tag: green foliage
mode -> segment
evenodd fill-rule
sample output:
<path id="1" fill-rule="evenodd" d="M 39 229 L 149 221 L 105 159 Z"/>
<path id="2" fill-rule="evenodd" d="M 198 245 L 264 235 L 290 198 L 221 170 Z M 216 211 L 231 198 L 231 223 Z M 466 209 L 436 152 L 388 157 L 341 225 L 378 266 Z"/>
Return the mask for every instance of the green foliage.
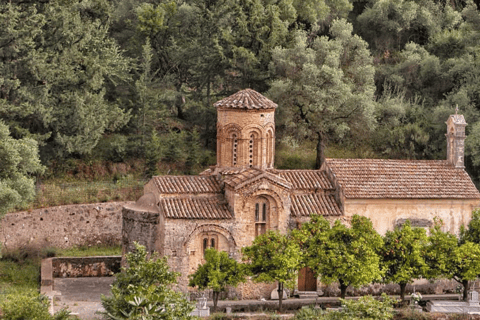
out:
<path id="1" fill-rule="evenodd" d="M 178 133 L 172 130 L 167 137 L 165 144 L 165 149 L 164 153 L 163 160 L 170 163 L 178 162 L 184 159 L 185 153 L 183 148 L 185 139 L 184 140 L 185 134 L 182 132 Z"/>
<path id="2" fill-rule="evenodd" d="M 361 297 L 357 300 L 342 300 L 343 309 L 341 313 L 345 314 L 348 318 L 345 319 L 367 319 L 374 320 L 379 319 L 385 320 L 392 319 L 394 315 L 393 312 L 393 308 L 394 300 L 390 298 L 385 294 L 382 294 L 381 300 L 378 300 L 371 296 L 365 296 Z"/>
<path id="3" fill-rule="evenodd" d="M 192 175 L 194 171 L 193 168 L 200 163 L 202 156 L 199 132 L 195 129 L 187 136 L 186 148 L 187 156 L 185 164 L 187 172 Z"/>
<path id="4" fill-rule="evenodd" d="M 384 275 L 380 267 L 380 258 L 378 254 L 382 247 L 383 243 L 381 236 L 374 230 L 371 222 L 368 218 L 354 215 L 351 222 L 351 228 L 346 227 L 337 219 L 332 227 L 326 219 L 315 214 L 308 223 L 303 224 L 300 230 L 294 230 L 293 235 L 304 253 L 304 264 L 312 269 L 320 278 L 323 283 L 329 284 L 338 281 L 340 285 L 342 298 L 344 298 L 347 287 L 351 285 L 357 287 L 379 279 Z"/>
<path id="5" fill-rule="evenodd" d="M 40 162 L 38 155 L 38 145 L 34 140 L 27 138 L 17 140 L 11 137 L 8 127 L 0 121 L 0 163 L 2 164 L 0 168 L 0 218 L 10 209 L 16 206 L 26 205 L 34 199 L 35 191 L 34 180 L 31 175 L 37 173 L 42 173 L 44 169 Z"/>
<path id="6" fill-rule="evenodd" d="M 458 240 L 456 236 L 441 230 L 442 223 L 438 220 L 435 225 L 430 230 L 429 243 L 426 249 L 425 259 L 429 267 L 427 275 L 430 278 L 444 277 L 449 279 L 453 279 L 460 283 L 464 286 L 464 291 L 463 298 L 466 300 L 469 287 L 469 281 L 474 280 L 480 273 L 480 244 L 467 241 L 463 242 Z"/>
<path id="7" fill-rule="evenodd" d="M 159 174 L 158 166 L 159 162 L 162 157 L 162 148 L 160 139 L 155 129 L 151 134 L 150 140 L 147 144 L 145 148 L 145 162 L 146 170 L 145 174 L 148 178 Z"/>
<path id="8" fill-rule="evenodd" d="M 135 243 L 135 251 L 126 254 L 125 258 L 129 268 L 122 268 L 122 272 L 116 275 L 116 279 L 111 287 L 111 297 L 102 296 L 102 304 L 105 309 L 104 317 L 114 320 L 123 319 L 165 319 L 169 320 L 178 319 L 193 319 L 189 314 L 193 310 L 193 306 L 184 298 L 182 294 L 173 290 L 172 287 L 176 282 L 178 274 L 170 271 L 165 257 L 160 259 L 154 252 L 151 258 L 148 257 L 145 247 Z"/>
<path id="9" fill-rule="evenodd" d="M 415 279 L 420 278 L 426 274 L 427 265 L 424 259 L 425 250 L 427 243 L 427 237 L 424 228 L 412 228 L 408 220 L 403 226 L 397 227 L 392 231 L 387 231 L 384 237 L 384 245 L 381 250 L 382 264 L 386 271 L 384 277 L 384 282 L 389 282 L 398 283 L 401 287 L 401 299 L 404 300 L 405 287 L 407 283 L 411 282 Z"/>
<path id="10" fill-rule="evenodd" d="M 437 31 L 439 27 L 438 18 L 442 16 L 441 4 L 433 1 L 426 0 L 421 2 L 406 0 L 388 0 L 384 1 L 371 1 L 371 6 L 367 6 L 363 13 L 358 18 L 360 34 L 371 44 L 372 48 L 382 53 L 388 51 L 401 50 L 406 43 L 411 41 L 422 44 L 428 40 L 429 36 Z"/>
<path id="11" fill-rule="evenodd" d="M 211 289 L 214 293 L 214 311 L 216 310 L 219 294 L 221 292 L 225 292 L 228 286 L 236 287 L 241 282 L 245 282 L 245 268 L 234 259 L 228 257 L 228 253 L 223 251 L 219 252 L 212 248 L 205 249 L 205 263 L 199 266 L 195 272 L 190 277 L 189 286 L 196 287 L 200 290 Z"/>
<path id="12" fill-rule="evenodd" d="M 39 272 L 39 264 L 31 260 L 23 261 L 21 262 L 10 259 L 10 256 L 4 252 L 2 259 L 0 261 L 0 292 L 4 290 L 10 290 L 15 288 L 25 290 L 36 290 L 38 286 Z"/>
<path id="13" fill-rule="evenodd" d="M 302 253 L 297 243 L 288 235 L 283 235 L 276 231 L 268 231 L 267 233 L 257 236 L 251 246 L 242 248 L 243 257 L 248 263 L 248 268 L 252 275 L 252 279 L 256 282 L 265 282 L 269 283 L 277 281 L 279 294 L 279 310 L 282 310 L 283 289 L 285 285 L 293 287 L 294 283 L 297 278 L 297 274 L 301 265 Z"/>
<path id="14" fill-rule="evenodd" d="M 85 154 L 90 152 L 104 133 L 123 126 L 129 118 L 116 103 L 108 100 L 106 94 L 108 85 L 113 85 L 128 78 L 129 61 L 123 57 L 114 41 L 109 36 L 108 32 L 110 4 L 103 0 L 86 1 L 80 0 L 37 2 L 10 3 L 0 5 L 0 24 L 3 29 L 0 53 L 0 84 L 2 91 L 0 98 L 0 116 L 8 122 L 16 136 L 32 136 L 42 142 L 42 157 L 49 159 L 70 154 Z"/>
<path id="15" fill-rule="evenodd" d="M 0 296 L 0 308 L 2 315 L 2 319 L 7 320 L 20 320 L 24 319 L 39 320 L 64 320 L 69 319 L 69 312 L 65 310 L 58 311 L 53 317 L 49 312 L 49 305 L 48 298 L 39 294 L 35 289 L 30 291 L 25 291 L 17 293 L 11 293 Z"/>
<path id="16" fill-rule="evenodd" d="M 97 245 L 95 246 L 81 246 L 69 248 L 61 249 L 55 249 L 55 256 L 62 257 L 60 256 L 69 257 L 76 257 L 99 256 L 103 256 L 122 255 L 122 249 L 121 245 L 109 246 L 105 246 Z"/>
<path id="17" fill-rule="evenodd" d="M 392 158 L 422 159 L 426 156 L 427 148 L 430 138 L 428 129 L 431 124 L 426 120 L 427 118 L 422 104 L 415 100 L 410 100 L 406 99 L 405 92 L 397 92 L 387 85 L 382 95 L 377 101 L 377 107 L 375 114 L 377 120 L 378 126 L 374 132 L 369 137 L 373 148 L 380 154 Z"/>
<path id="18" fill-rule="evenodd" d="M 112 201 L 133 201 L 137 199 L 143 194 L 144 180 L 133 179 L 130 175 L 113 181 L 74 182 L 50 181 L 41 184 L 34 202 L 31 206 L 27 206 L 27 208 L 38 208 L 76 203 L 92 203 Z"/>
<path id="19" fill-rule="evenodd" d="M 472 217 L 468 225 L 468 228 L 465 228 L 462 224 L 461 228 L 460 233 L 460 243 L 462 244 L 466 242 L 467 241 L 472 242 L 478 244 L 480 244 L 480 209 L 475 209 L 472 213 Z"/>
<path id="20" fill-rule="evenodd" d="M 324 159 L 324 148 L 325 142 L 328 137 L 339 139 L 346 135 L 353 128 L 359 128 L 368 129 L 374 126 L 375 120 L 373 116 L 374 108 L 374 70 L 370 53 L 367 47 L 367 43 L 357 36 L 352 34 L 352 25 L 343 20 L 335 20 L 330 29 L 331 37 L 323 36 L 310 43 L 305 33 L 297 31 L 295 45 L 291 48 L 282 48 L 278 47 L 273 50 L 271 67 L 272 73 L 276 78 L 272 83 L 268 94 L 274 100 L 278 102 L 283 113 L 280 117 L 280 121 L 295 136 L 318 141 L 316 167 L 319 168 Z"/>
<path id="21" fill-rule="evenodd" d="M 324 313 L 321 308 L 315 308 L 312 306 L 308 306 L 310 307 L 305 307 L 301 308 L 298 312 L 295 313 L 294 320 L 314 320 L 321 319 L 325 318 Z"/>
<path id="22" fill-rule="evenodd" d="M 330 311 L 325 312 L 320 309 L 308 308 L 304 308 L 295 314 L 294 320 L 359 320 L 363 319 L 368 320 L 384 320 L 393 319 L 394 316 L 393 309 L 394 300 L 390 298 L 385 294 L 383 294 L 381 300 L 376 299 L 371 296 L 365 296 L 361 297 L 357 300 L 350 300 L 340 299 L 342 304 L 343 309 L 340 311 Z"/>

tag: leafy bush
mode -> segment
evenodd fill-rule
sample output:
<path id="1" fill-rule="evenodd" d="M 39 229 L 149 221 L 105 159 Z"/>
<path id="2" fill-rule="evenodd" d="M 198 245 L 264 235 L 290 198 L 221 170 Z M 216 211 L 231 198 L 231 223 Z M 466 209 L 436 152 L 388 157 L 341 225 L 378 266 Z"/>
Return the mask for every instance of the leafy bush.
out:
<path id="1" fill-rule="evenodd" d="M 6 294 L 2 297 L 0 295 L 0 308 L 3 315 L 2 320 L 20 320 L 24 319 L 35 320 L 63 320 L 69 318 L 69 312 L 65 310 L 61 310 L 53 316 L 50 315 L 49 310 L 49 303 L 46 297 L 38 294 L 37 290 L 30 290 L 26 291 Z"/>
<path id="2" fill-rule="evenodd" d="M 322 315 L 323 317 L 325 316 L 325 312 L 321 309 L 314 308 L 311 306 L 309 307 L 300 309 L 295 315 L 294 320 L 311 320 L 322 319 Z"/>
<path id="3" fill-rule="evenodd" d="M 176 279 L 179 274 L 170 271 L 165 258 L 159 258 L 155 252 L 150 259 L 147 256 L 147 252 L 144 246 L 135 243 L 135 252 L 127 253 L 125 257 L 127 262 L 128 268 L 122 268 L 122 272 L 116 275 L 116 279 L 111 288 L 111 297 L 102 296 L 102 304 L 105 310 L 104 317 L 111 320 L 128 319 L 156 320 L 159 319 L 194 319 L 190 314 L 194 307 L 185 299 L 181 293 L 176 292 L 172 289 L 172 285 L 176 283 Z"/>
<path id="4" fill-rule="evenodd" d="M 375 320 L 380 319 L 385 320 L 393 318 L 393 306 L 394 300 L 390 298 L 385 294 L 382 294 L 382 300 L 378 300 L 370 296 L 364 296 L 356 300 L 342 300 L 343 309 L 342 313 L 348 315 L 352 318 L 357 317 L 360 319 L 368 319 Z"/>
<path id="5" fill-rule="evenodd" d="M 390 298 L 384 293 L 381 301 L 369 296 L 364 296 L 357 300 L 348 300 L 340 299 L 343 307 L 341 311 L 335 311 L 325 312 L 319 309 L 309 308 L 301 309 L 295 316 L 295 320 L 317 320 L 315 319 L 324 320 L 387 320 L 393 318 L 393 304 L 394 300 Z"/>

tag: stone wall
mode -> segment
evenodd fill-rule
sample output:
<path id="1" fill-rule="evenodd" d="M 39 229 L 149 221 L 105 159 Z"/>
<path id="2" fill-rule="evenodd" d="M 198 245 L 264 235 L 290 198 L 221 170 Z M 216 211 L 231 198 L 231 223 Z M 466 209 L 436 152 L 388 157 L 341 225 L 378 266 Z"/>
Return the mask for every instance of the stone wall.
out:
<path id="1" fill-rule="evenodd" d="M 100 277 L 111 276 L 115 273 L 121 272 L 120 271 L 121 256 L 98 256 L 94 257 L 65 257 L 51 258 L 52 262 L 52 270 L 54 278 L 91 277 Z"/>
<path id="2" fill-rule="evenodd" d="M 69 205 L 45 208 L 6 214 L 0 222 L 0 242 L 4 248 L 11 250 L 30 245 L 35 246 L 64 248 L 85 245 L 108 244 L 121 244 L 121 213 L 122 207 L 129 202 L 112 202 L 108 203 Z"/>
<path id="3" fill-rule="evenodd" d="M 474 208 L 478 207 L 478 200 L 429 199 L 346 199 L 345 204 L 345 216 L 350 217 L 355 214 L 367 217 L 371 220 L 376 231 L 381 234 L 385 234 L 387 230 L 393 230 L 394 227 L 407 219 L 414 220 L 414 224 L 420 226 L 418 219 L 420 217 L 424 225 L 431 225 L 436 217 L 441 218 L 444 224 L 443 230 L 456 234 L 459 232 L 461 225 L 467 225 L 471 218 L 471 214 Z"/>

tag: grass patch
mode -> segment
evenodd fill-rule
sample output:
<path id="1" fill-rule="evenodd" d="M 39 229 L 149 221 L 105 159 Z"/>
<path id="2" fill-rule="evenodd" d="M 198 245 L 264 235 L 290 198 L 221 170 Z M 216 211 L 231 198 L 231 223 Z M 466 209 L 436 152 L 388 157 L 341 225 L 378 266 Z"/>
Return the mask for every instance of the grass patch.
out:
<path id="1" fill-rule="evenodd" d="M 75 182 L 63 183 L 59 181 L 51 181 L 44 183 L 38 188 L 36 198 L 30 209 L 70 204 L 103 202 L 116 201 L 133 201 L 138 199 L 143 193 L 143 188 L 145 184 L 145 180 L 129 179 L 121 179 L 117 181 Z"/>
<path id="2" fill-rule="evenodd" d="M 27 260 L 22 263 L 2 259 L 0 262 L 0 292 L 5 293 L 12 293 L 20 291 L 33 290 L 38 290 L 40 273 L 40 263 L 34 260 Z"/>
<path id="3" fill-rule="evenodd" d="M 76 257 L 99 256 L 104 256 L 121 255 L 122 251 L 122 247 L 119 245 L 115 246 L 89 246 L 91 247 L 86 246 L 76 247 L 65 249 L 56 249 L 56 256 L 61 257 Z"/>

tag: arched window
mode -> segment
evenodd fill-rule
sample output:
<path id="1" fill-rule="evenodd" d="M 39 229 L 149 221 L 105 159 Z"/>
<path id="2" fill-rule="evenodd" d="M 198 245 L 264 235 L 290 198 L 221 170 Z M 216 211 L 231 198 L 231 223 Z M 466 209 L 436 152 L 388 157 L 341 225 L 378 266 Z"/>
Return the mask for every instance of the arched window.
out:
<path id="1" fill-rule="evenodd" d="M 238 139 L 236 134 L 233 134 L 232 137 L 232 164 L 233 166 L 237 165 L 237 157 L 238 143 Z"/>
<path id="2" fill-rule="evenodd" d="M 273 132 L 270 130 L 268 130 L 267 133 L 267 137 L 266 141 L 267 145 L 266 151 L 267 165 L 269 168 L 273 167 L 274 143 Z"/>
<path id="3" fill-rule="evenodd" d="M 203 251 L 203 255 L 205 255 L 205 253 L 206 249 L 211 248 L 218 250 L 218 236 L 215 234 L 205 233 L 203 236 L 203 242 L 202 240 L 203 247 L 202 245 Z"/>
<path id="4" fill-rule="evenodd" d="M 249 167 L 252 167 L 253 165 L 254 147 L 254 135 L 252 134 L 250 135 L 249 146 Z"/>
<path id="5" fill-rule="evenodd" d="M 268 200 L 264 198 L 258 198 L 255 204 L 255 236 L 266 233 L 267 227 L 268 211 L 269 207 L 268 204 Z"/>

